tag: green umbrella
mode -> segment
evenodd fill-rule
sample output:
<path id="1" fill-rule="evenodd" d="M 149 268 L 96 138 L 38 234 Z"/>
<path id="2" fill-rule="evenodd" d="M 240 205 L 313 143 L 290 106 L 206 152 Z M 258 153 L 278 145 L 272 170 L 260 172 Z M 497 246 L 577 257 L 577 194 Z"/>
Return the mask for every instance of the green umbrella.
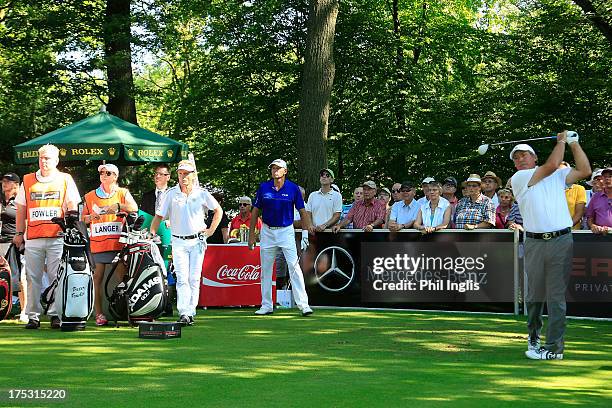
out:
<path id="1" fill-rule="evenodd" d="M 103 111 L 97 114 L 70 125 L 15 146 L 15 163 L 24 164 L 38 162 L 38 149 L 45 144 L 52 144 L 58 147 L 60 151 L 60 161 L 77 161 L 92 160 L 99 161 L 103 160 L 117 162 L 124 164 L 137 164 L 147 162 L 177 162 L 187 158 L 188 148 L 186 144 L 171 139 L 145 129 Z"/>

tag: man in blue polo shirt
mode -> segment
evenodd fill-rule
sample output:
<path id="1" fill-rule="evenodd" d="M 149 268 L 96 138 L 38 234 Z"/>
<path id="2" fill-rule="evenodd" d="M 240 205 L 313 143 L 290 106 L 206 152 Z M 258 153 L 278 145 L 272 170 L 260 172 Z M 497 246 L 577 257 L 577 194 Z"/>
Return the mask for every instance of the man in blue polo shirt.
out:
<path id="1" fill-rule="evenodd" d="M 256 311 L 255 315 L 268 315 L 273 313 L 272 290 L 272 275 L 275 256 L 279 249 L 283 251 L 288 267 L 294 299 L 303 316 L 307 316 L 314 313 L 309 306 L 304 281 L 297 254 L 293 225 L 294 217 L 294 206 L 299 212 L 303 223 L 302 228 L 307 230 L 310 226 L 310 219 L 307 215 L 302 195 L 298 185 L 286 179 L 287 165 L 283 159 L 276 159 L 269 166 L 271 173 L 272 179 L 261 183 L 257 191 L 251 217 L 249 236 L 249 249 L 254 249 L 256 221 L 261 211 L 263 220 L 263 224 L 260 235 L 260 251 L 262 272 L 261 283 L 262 300 L 261 308 Z"/>

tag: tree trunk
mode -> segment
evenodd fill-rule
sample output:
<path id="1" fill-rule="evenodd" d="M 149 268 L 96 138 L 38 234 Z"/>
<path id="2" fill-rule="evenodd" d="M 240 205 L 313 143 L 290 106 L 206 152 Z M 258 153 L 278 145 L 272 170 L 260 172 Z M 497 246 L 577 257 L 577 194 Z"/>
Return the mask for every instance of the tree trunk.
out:
<path id="1" fill-rule="evenodd" d="M 396 127 L 397 135 L 401 137 L 405 136 L 406 132 L 405 105 L 405 101 L 404 92 L 406 91 L 407 87 L 405 75 L 404 56 L 404 51 L 401 39 L 401 28 L 399 16 L 399 11 L 398 0 L 393 0 L 392 7 L 393 27 L 393 31 L 396 43 L 396 54 L 395 58 L 396 78 L 396 94 L 393 99 L 395 99 L 395 104 Z"/>
<path id="2" fill-rule="evenodd" d="M 131 39 L 130 0 L 107 0 L 106 6 L 104 27 L 105 59 L 107 75 L 109 99 L 107 108 L 110 113 L 124 120 L 137 124 L 136 109 L 134 97 L 134 87 L 132 71 Z"/>
<path id="3" fill-rule="evenodd" d="M 610 43 L 612 43 L 612 18 L 610 15 L 610 9 L 606 9 L 607 5 L 607 1 L 601 1 L 597 4 L 591 0 L 573 0 L 584 12 L 593 25 L 601 32 Z"/>
<path id="4" fill-rule="evenodd" d="M 326 143 L 328 132 L 328 126 L 330 103 L 330 97 L 334 80 L 335 68 L 333 57 L 333 47 L 336 21 L 338 12 L 338 0 L 310 0 L 307 37 L 298 123 L 297 148 L 298 180 L 307 191 L 312 191 L 319 188 L 319 169 L 327 167 Z"/>

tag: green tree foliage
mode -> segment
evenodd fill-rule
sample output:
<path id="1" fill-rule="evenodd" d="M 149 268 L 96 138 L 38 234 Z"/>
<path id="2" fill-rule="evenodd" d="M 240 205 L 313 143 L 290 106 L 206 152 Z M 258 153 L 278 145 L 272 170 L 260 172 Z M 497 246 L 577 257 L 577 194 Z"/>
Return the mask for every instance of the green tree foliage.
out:
<path id="1" fill-rule="evenodd" d="M 196 153 L 201 179 L 217 188 L 226 190 L 232 195 L 253 194 L 259 182 L 268 177 L 267 165 L 275 158 L 283 157 L 289 160 L 291 177 L 295 177 L 296 167 L 295 139 L 299 93 L 299 80 L 305 36 L 305 16 L 306 4 L 301 2 L 275 1 L 245 3 L 221 2 L 178 1 L 172 4 L 160 1 L 144 21 L 146 29 L 151 37 L 155 37 L 156 51 L 162 55 L 158 62 L 147 69 L 139 83 L 145 86 L 148 105 L 163 106 L 158 127 L 168 132 L 171 137 L 188 141 Z"/>
<path id="2" fill-rule="evenodd" d="M 96 82 L 91 80 L 92 72 L 96 67 L 89 62 L 78 61 L 72 52 L 94 42 L 90 36 L 96 25 L 95 15 L 96 3 L 91 1 L 65 1 L 61 2 L 12 0 L 0 2 L 0 97 L 0 151 L 3 168 L 8 168 L 13 156 L 12 146 L 26 140 L 70 123 L 87 115 L 93 105 L 100 105 L 95 99 L 98 90 Z"/>
<path id="3" fill-rule="evenodd" d="M 470 173 L 494 170 L 507 179 L 513 171 L 506 149 L 493 149 L 485 156 L 478 156 L 474 151 L 481 143 L 544 136 L 566 128 L 578 130 L 584 137 L 584 143 L 595 164 L 603 164 L 610 156 L 610 91 L 610 50 L 602 36 L 586 20 L 584 15 L 570 1 L 551 1 L 523 2 L 449 2 L 399 1 L 401 38 L 393 38 L 392 8 L 377 8 L 374 1 L 361 8 L 347 1 L 341 3 L 336 44 L 337 73 L 332 108 L 330 158 L 341 170 L 341 180 L 352 188 L 368 177 L 384 183 L 404 179 L 418 181 L 426 176 L 441 178 L 451 175 L 463 180 Z M 406 127 L 405 134 L 398 132 L 393 104 L 398 90 L 403 93 Z M 397 66 L 394 41 L 400 41 L 405 57 L 404 66 Z M 544 158 L 551 148 L 545 142 L 534 145 Z M 404 87 L 397 86 L 398 77 L 405 81 Z"/>
<path id="4" fill-rule="evenodd" d="M 470 173 L 493 170 L 505 180 L 514 172 L 506 148 L 492 148 L 482 157 L 474 152 L 480 144 L 548 135 L 566 128 L 578 130 L 594 168 L 610 162 L 612 139 L 612 48 L 604 32 L 592 20 L 598 16 L 609 23 L 608 5 L 598 0 L 591 1 L 599 15 L 588 14 L 572 0 L 340 0 L 334 45 L 335 77 L 331 98 L 326 156 L 346 197 L 367 177 L 387 186 L 394 180 L 454 176 L 462 180 Z M 232 196 L 254 193 L 258 183 L 268 177 L 267 164 L 280 156 L 289 161 L 289 178 L 298 179 L 298 156 L 309 158 L 309 151 L 297 151 L 296 136 L 308 14 L 308 0 L 257 0 L 241 2 L 214 0 L 142 0 L 132 2 L 132 25 L 137 112 L 140 125 L 189 143 L 196 155 L 201 181 Z M 4 157 L 11 157 L 9 146 L 95 112 L 100 100 L 106 100 L 106 84 L 99 71 L 103 68 L 101 31 L 105 2 L 101 0 L 49 2 L 0 0 L 0 125 Z M 151 187 L 149 167 L 131 172 L 129 180 L 134 194 Z M 543 160 L 553 147 L 549 142 L 537 142 L 533 144 Z"/>

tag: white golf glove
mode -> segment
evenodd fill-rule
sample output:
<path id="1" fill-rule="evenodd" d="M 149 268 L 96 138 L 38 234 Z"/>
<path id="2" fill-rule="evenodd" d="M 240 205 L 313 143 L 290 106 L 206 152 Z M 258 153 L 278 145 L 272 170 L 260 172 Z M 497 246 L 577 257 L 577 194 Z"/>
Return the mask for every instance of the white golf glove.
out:
<path id="1" fill-rule="evenodd" d="M 308 247 L 309 243 L 308 234 L 308 230 L 302 230 L 302 235 L 301 244 L 300 246 L 302 251 L 305 251 Z"/>
<path id="2" fill-rule="evenodd" d="M 577 143 L 579 140 L 579 136 L 577 132 L 573 131 L 568 131 L 567 134 L 567 143 L 570 144 Z"/>

